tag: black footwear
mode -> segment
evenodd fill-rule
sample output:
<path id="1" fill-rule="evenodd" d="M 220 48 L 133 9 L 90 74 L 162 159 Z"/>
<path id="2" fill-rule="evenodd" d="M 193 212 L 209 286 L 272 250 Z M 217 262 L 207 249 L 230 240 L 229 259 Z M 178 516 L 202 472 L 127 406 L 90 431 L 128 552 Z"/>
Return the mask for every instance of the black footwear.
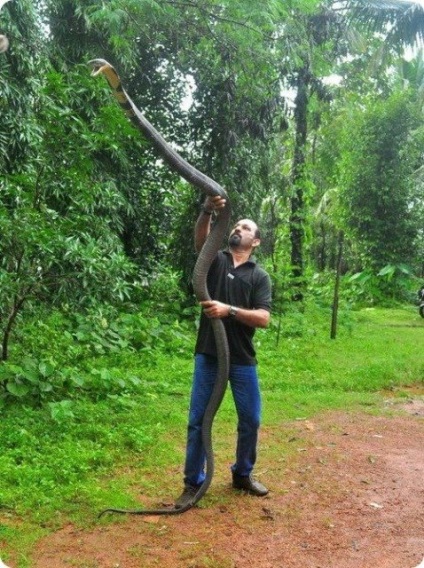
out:
<path id="1" fill-rule="evenodd" d="M 240 476 L 233 473 L 233 479 L 232 486 L 234 489 L 238 489 L 243 490 L 247 492 L 252 495 L 259 496 L 263 496 L 267 495 L 269 491 L 264 485 L 257 481 L 253 479 L 252 475 L 246 476 Z"/>
<path id="2" fill-rule="evenodd" d="M 175 502 L 175 508 L 180 509 L 184 507 L 190 503 L 198 491 L 201 485 L 194 485 L 186 484 L 182 493 L 179 498 Z"/>

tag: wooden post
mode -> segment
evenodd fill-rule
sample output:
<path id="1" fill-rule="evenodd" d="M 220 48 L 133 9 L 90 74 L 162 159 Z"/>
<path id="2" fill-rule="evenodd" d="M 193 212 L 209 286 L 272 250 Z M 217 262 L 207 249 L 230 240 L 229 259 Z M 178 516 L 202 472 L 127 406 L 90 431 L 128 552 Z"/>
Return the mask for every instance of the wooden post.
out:
<path id="1" fill-rule="evenodd" d="M 338 240 L 338 249 L 336 267 L 336 276 L 335 281 L 333 301 L 332 310 L 331 331 L 330 338 L 335 340 L 337 332 L 337 323 L 338 313 L 339 297 L 340 277 L 342 260 L 343 250 L 343 245 L 344 235 L 343 231 L 340 230 Z"/>

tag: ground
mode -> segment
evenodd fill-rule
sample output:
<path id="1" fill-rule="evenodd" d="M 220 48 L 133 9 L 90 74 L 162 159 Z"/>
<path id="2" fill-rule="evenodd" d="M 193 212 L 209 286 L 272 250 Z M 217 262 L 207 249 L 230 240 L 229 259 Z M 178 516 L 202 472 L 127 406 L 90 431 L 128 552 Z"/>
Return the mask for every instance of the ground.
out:
<path id="1" fill-rule="evenodd" d="M 312 421 L 300 420 L 282 423 L 279 429 L 262 428 L 260 463 L 256 476 L 271 489 L 266 498 L 257 498 L 234 492 L 229 486 L 227 472 L 220 467 L 206 496 L 197 507 L 181 515 L 169 517 L 115 517 L 84 531 L 69 524 L 39 543 L 34 556 L 33 568 L 147 568 L 159 566 L 163 568 L 342 568 L 415 568 L 424 560 L 424 402 L 422 397 L 414 397 L 401 403 L 387 400 L 382 413 L 350 412 L 334 412 L 321 414 Z M 294 447 L 290 455 L 277 455 L 278 440 L 284 440 Z M 144 506 L 158 506 L 155 502 L 139 497 Z"/>

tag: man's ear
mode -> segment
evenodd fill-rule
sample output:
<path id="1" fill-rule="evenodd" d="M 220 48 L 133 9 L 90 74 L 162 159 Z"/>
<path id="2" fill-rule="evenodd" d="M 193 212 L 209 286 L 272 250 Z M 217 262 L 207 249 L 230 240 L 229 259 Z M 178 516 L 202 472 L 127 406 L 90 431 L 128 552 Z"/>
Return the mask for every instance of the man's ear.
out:
<path id="1" fill-rule="evenodd" d="M 260 245 L 261 240 L 257 238 L 255 238 L 252 243 L 252 247 L 255 248 Z"/>

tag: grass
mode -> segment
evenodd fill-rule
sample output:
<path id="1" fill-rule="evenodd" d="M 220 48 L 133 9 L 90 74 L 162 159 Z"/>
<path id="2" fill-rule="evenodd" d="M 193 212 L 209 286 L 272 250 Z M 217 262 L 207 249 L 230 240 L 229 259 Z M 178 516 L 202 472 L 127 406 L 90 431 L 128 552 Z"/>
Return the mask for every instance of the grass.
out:
<path id="1" fill-rule="evenodd" d="M 146 355 L 126 353 L 97 360 L 98 368 L 119 368 L 120 375 L 137 376 L 141 381 L 120 391 L 97 396 L 81 396 L 70 400 L 65 413 L 53 419 L 47 406 L 39 408 L 18 404 L 3 409 L 0 436 L 0 556 L 6 563 L 10 554 L 19 551 L 18 568 L 30 568 L 30 550 L 40 537 L 68 522 L 87 527 L 97 523 L 96 513 L 109 506 L 122 507 L 139 506 L 138 498 L 141 493 L 148 499 L 166 499 L 175 487 L 175 480 L 181 478 L 188 401 L 192 369 L 191 348 L 176 355 L 157 351 L 154 364 L 146 365 Z M 346 312 L 341 314 L 337 339 L 329 339 L 329 314 L 320 309 L 308 310 L 307 314 L 287 314 L 283 320 L 283 332 L 277 345 L 275 329 L 257 331 L 257 341 L 264 408 L 263 425 L 271 430 L 290 420 L 310 418 L 322 410 L 364 408 L 377 413 L 383 392 L 407 396 L 407 388 L 415 386 L 419 394 L 424 392 L 424 360 L 420 349 L 424 339 L 424 322 L 412 307 L 395 309 L 367 309 L 354 313 Z M 234 433 L 235 415 L 231 397 L 227 394 L 217 416 L 214 434 L 215 446 L 219 450 L 224 440 Z M 288 443 L 278 438 L 278 444 Z M 100 522 L 117 522 L 106 519 Z"/>

